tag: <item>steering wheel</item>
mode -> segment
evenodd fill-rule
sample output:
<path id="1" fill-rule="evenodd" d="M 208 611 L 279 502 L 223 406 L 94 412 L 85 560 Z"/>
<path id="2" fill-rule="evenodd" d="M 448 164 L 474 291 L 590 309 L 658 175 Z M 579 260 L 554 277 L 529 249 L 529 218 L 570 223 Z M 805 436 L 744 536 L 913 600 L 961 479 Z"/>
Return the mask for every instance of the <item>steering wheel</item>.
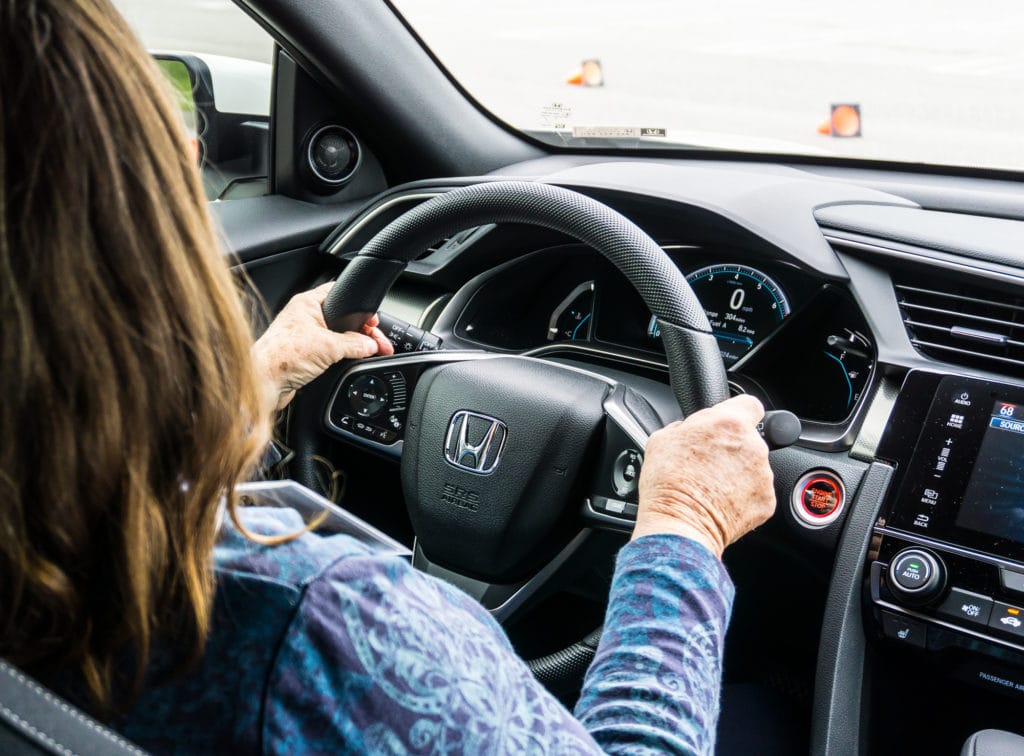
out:
<path id="1" fill-rule="evenodd" d="M 370 360 L 358 368 L 382 376 L 411 361 L 420 361 L 408 390 L 408 412 L 403 429 L 401 471 L 403 489 L 416 537 L 416 565 L 442 575 L 490 603 L 500 620 L 511 601 L 545 584 L 578 545 L 588 523 L 619 524 L 629 531 L 636 511 L 636 481 L 646 438 L 664 422 L 642 398 L 624 385 L 578 368 L 530 357 L 446 351 Z M 577 192 L 541 183 L 500 181 L 455 189 L 421 204 L 382 229 L 345 268 L 322 305 L 327 325 L 335 331 L 358 330 L 379 308 L 387 292 L 409 262 L 438 239 L 475 226 L 498 223 L 531 223 L 572 236 L 604 255 L 633 285 L 659 323 L 674 396 L 684 416 L 729 397 L 723 362 L 705 312 L 679 269 L 644 231 L 616 211 Z M 573 657 L 573 646 L 555 657 Z M 593 636 L 580 643 L 597 646 Z"/>

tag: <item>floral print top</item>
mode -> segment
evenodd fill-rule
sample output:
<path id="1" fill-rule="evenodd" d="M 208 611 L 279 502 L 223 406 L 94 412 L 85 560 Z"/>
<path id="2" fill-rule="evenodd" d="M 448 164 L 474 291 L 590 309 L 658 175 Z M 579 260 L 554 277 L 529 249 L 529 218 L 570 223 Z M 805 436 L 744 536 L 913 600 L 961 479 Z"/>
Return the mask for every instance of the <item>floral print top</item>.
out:
<path id="1" fill-rule="evenodd" d="M 722 563 L 699 544 L 674 535 L 647 536 L 628 543 L 618 555 L 603 635 L 574 713 L 567 710 L 535 680 L 498 625 L 478 603 L 454 587 L 414 570 L 405 559 L 378 555 L 352 537 L 309 534 L 275 548 L 254 544 L 227 523 L 215 552 L 218 582 L 212 632 L 202 661 L 184 676 L 148 685 L 119 729 L 142 747 L 161 753 L 402 753 L 433 754 L 712 753 L 718 711 L 724 638 L 734 589 Z M 256 508 L 241 510 L 248 529 L 268 535 L 295 532 L 303 526 L 300 516 L 292 510 Z"/>

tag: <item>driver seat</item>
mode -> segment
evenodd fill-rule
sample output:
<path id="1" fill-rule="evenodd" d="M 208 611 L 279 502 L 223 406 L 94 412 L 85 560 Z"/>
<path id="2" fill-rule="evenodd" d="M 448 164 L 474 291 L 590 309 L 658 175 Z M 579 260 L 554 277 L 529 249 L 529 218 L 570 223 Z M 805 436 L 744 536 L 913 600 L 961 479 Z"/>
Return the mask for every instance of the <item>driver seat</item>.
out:
<path id="1" fill-rule="evenodd" d="M 100 756 L 104 754 L 129 754 L 144 756 L 145 752 L 51 693 L 19 670 L 0 659 L 0 753 L 10 756 L 38 756 L 42 754 L 58 754 L 62 756 Z"/>

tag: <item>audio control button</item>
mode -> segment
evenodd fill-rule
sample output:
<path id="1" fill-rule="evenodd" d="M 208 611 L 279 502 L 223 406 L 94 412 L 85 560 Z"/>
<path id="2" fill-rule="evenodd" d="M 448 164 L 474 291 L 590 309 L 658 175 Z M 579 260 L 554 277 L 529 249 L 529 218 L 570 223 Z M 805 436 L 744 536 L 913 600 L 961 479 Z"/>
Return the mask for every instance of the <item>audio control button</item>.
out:
<path id="1" fill-rule="evenodd" d="M 372 375 L 361 375 L 352 382 L 348 390 L 347 395 L 351 405 L 357 415 L 364 418 L 373 417 L 381 412 L 386 406 L 389 398 L 388 387 L 384 381 Z"/>
<path id="2" fill-rule="evenodd" d="M 993 605 L 993 600 L 986 596 L 956 588 L 952 588 L 948 596 L 937 610 L 939 614 L 952 619 L 983 626 L 988 624 Z"/>

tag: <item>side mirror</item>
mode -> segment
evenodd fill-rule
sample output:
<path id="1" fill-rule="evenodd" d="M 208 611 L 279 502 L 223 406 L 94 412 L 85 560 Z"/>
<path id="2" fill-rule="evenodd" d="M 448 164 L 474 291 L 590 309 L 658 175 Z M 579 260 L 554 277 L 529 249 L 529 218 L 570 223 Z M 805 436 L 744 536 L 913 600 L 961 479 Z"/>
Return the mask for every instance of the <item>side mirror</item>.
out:
<path id="1" fill-rule="evenodd" d="M 201 168 L 208 198 L 215 199 L 231 196 L 248 196 L 266 193 L 268 181 L 272 68 L 267 64 L 220 56 L 179 52 L 153 51 L 153 55 L 177 96 L 183 119 L 193 141 L 197 161 Z"/>

